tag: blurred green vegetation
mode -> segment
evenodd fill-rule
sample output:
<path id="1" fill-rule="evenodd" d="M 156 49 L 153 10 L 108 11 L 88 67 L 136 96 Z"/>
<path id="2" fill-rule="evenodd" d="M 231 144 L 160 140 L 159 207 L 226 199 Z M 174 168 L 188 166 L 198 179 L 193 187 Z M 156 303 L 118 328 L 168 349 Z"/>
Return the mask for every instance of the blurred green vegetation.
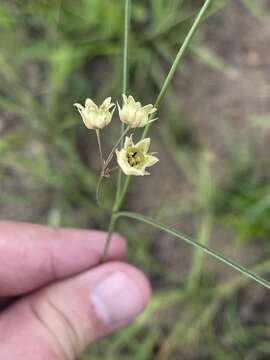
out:
<path id="1" fill-rule="evenodd" d="M 95 205 L 95 190 L 98 167 L 95 138 L 83 128 L 73 103 L 91 96 L 99 101 L 109 94 L 120 100 L 122 79 L 123 1 L 97 0 L 34 0 L 2 0 L 0 6 L 0 158 L 1 216 L 46 223 L 56 226 L 76 226 L 105 228 L 108 213 Z M 161 237 L 157 232 L 144 226 L 121 222 L 121 231 L 127 235 L 130 245 L 130 260 L 147 272 L 156 288 L 151 305 L 136 323 L 90 349 L 80 359 L 158 359 L 265 359 L 270 355 L 268 322 L 259 309 L 248 321 L 240 314 L 245 306 L 243 298 L 250 297 L 250 282 L 244 278 L 233 274 L 221 284 L 212 268 L 205 270 L 206 260 L 201 252 L 195 251 L 190 255 L 191 260 L 184 274 L 161 263 L 152 239 Z M 217 182 L 214 172 L 215 154 L 201 143 L 182 109 L 177 91 L 171 90 L 161 115 L 165 119 L 157 132 L 158 138 L 189 191 L 184 190 L 176 197 L 173 191 L 167 194 L 161 206 L 151 214 L 158 219 L 187 222 L 197 238 L 205 244 L 209 243 L 216 227 L 224 229 L 231 247 L 240 246 L 243 250 L 256 240 L 267 254 L 269 247 L 270 184 L 267 170 L 258 175 L 254 170 L 253 143 L 241 150 L 234 140 L 231 146 L 232 155 L 229 175 L 221 185 Z M 153 102 L 173 59 L 174 55 L 202 1 L 176 0 L 133 1 L 130 64 L 132 93 L 145 102 Z M 194 40 L 188 56 L 221 73 L 226 70 L 227 64 L 220 56 L 200 42 L 200 36 Z M 266 16 L 259 3 L 243 0 L 246 7 L 260 20 Z M 253 268 L 263 275 L 270 270 L 270 261 L 260 255 Z M 229 0 L 214 1 L 208 16 L 213 16 L 227 4 Z M 117 123 L 110 131 L 104 130 L 106 143 L 112 143 L 118 130 Z M 104 201 L 108 206 L 114 197 L 111 185 L 104 188 Z M 252 126 L 266 127 L 266 120 L 256 116 Z M 166 249 L 175 246 L 172 251 L 181 252 L 172 242 Z M 265 169 L 269 168 L 269 159 L 265 159 Z M 151 208 L 151 204 L 142 204 L 142 208 Z M 254 130 L 254 142 L 259 139 Z M 183 71 L 190 65 L 185 61 Z M 125 206 L 131 206 L 132 198 Z M 179 123 L 179 113 L 183 120 Z"/>

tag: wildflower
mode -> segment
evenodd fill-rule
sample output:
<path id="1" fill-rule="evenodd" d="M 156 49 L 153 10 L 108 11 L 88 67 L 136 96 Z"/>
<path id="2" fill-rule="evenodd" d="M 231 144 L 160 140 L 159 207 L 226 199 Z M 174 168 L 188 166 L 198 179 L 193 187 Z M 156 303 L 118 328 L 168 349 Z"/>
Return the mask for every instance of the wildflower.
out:
<path id="1" fill-rule="evenodd" d="M 133 141 L 132 136 L 126 137 L 124 147 L 120 151 L 116 150 L 117 161 L 119 165 L 123 172 L 127 175 L 139 176 L 150 175 L 150 173 L 145 170 L 148 167 L 152 166 L 160 160 L 152 154 L 148 152 L 150 145 L 151 139 L 147 138 L 140 141 L 135 145 Z"/>
<path id="2" fill-rule="evenodd" d="M 152 122 L 157 119 L 151 119 L 150 115 L 151 115 L 158 110 L 151 104 L 145 105 L 147 106 L 142 106 L 140 102 L 136 102 L 132 96 L 123 95 L 123 105 L 121 109 L 118 103 L 118 107 L 119 115 L 121 121 L 129 125 L 130 128 L 137 128 L 144 127 Z"/>
<path id="3" fill-rule="evenodd" d="M 77 108 L 80 114 L 85 125 L 89 129 L 101 129 L 108 125 L 111 121 L 113 113 L 115 109 L 115 104 L 111 102 L 111 97 L 107 97 L 109 98 L 105 99 L 101 106 L 98 107 L 90 98 L 86 99 L 85 103 L 85 107 L 77 103 L 74 104 Z"/>

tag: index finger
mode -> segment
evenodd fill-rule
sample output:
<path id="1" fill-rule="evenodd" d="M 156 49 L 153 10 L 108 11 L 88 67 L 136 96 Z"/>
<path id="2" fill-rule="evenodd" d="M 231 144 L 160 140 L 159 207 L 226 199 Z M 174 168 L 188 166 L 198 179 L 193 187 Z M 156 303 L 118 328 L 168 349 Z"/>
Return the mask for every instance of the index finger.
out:
<path id="1" fill-rule="evenodd" d="M 55 228 L 39 225 L 2 221 L 0 224 L 0 296 L 12 296 L 22 294 L 43 286 L 53 281 L 59 280 L 76 274 L 84 271 L 98 264 L 102 254 L 106 240 L 106 233 L 101 231 Z M 115 234 L 112 238 L 108 256 L 108 260 L 115 260 L 123 258 L 126 252 L 126 244 L 120 235 Z"/>

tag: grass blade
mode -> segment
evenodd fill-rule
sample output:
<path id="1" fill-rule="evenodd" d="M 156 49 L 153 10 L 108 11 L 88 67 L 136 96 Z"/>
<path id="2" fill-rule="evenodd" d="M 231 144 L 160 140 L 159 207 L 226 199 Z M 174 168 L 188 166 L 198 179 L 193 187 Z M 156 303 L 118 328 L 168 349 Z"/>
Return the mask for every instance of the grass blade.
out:
<path id="1" fill-rule="evenodd" d="M 128 212 L 120 212 L 115 216 L 120 217 L 125 217 L 139 221 L 152 226 L 176 237 L 177 238 L 182 240 L 189 244 L 198 248 L 202 250 L 206 253 L 217 259 L 222 262 L 241 273 L 252 279 L 258 283 L 262 285 L 268 289 L 270 289 L 270 282 L 250 271 L 242 265 L 236 263 L 230 259 L 224 256 L 218 252 L 179 232 L 179 231 L 172 229 L 167 226 L 138 213 Z"/>
<path id="2" fill-rule="evenodd" d="M 213 0 L 206 0 L 204 4 L 201 8 L 189 31 L 182 44 L 177 54 L 168 74 L 157 98 L 154 106 L 159 109 L 160 104 L 165 96 L 170 85 L 178 69 L 182 59 L 186 52 L 191 41 L 208 9 L 212 1 Z M 146 137 L 150 128 L 148 124 L 143 133 L 143 137 Z"/>

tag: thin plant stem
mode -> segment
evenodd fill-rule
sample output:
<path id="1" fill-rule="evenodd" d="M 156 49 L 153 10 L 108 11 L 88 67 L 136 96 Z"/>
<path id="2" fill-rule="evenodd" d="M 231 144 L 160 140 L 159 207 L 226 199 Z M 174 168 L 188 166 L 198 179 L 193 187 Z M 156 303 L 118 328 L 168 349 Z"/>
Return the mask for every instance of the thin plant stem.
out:
<path id="1" fill-rule="evenodd" d="M 96 189 L 96 201 L 98 206 L 101 207 L 100 195 L 101 185 L 103 180 L 103 176 L 101 175 L 100 174 L 98 181 Z"/>
<path id="2" fill-rule="evenodd" d="M 123 80 L 122 87 L 122 93 L 125 94 L 127 93 L 129 80 L 129 63 L 128 59 L 129 49 L 129 35 L 130 31 L 131 13 L 131 0 L 126 0 L 125 3 L 125 14 L 124 35 L 123 57 L 123 69 L 122 82 Z M 118 171 L 117 184 L 116 196 L 115 201 L 117 201 L 118 200 L 120 195 L 122 182 L 122 172 L 120 167 Z M 121 132 L 122 134 L 125 130 L 125 125 L 123 122 L 121 125 Z M 122 148 L 124 143 L 122 139 L 121 144 Z"/>
<path id="3" fill-rule="evenodd" d="M 193 37 L 199 26 L 201 21 L 206 13 L 210 5 L 212 0 L 206 0 L 204 4 L 200 10 L 191 27 L 181 46 L 171 67 L 166 78 L 158 96 L 155 102 L 155 108 L 159 108 L 161 103 L 164 98 L 171 83 L 178 69 L 182 59 Z M 127 176 L 124 183 L 122 193 L 119 197 L 120 199 L 119 203 L 123 203 L 126 194 L 128 190 L 129 185 L 131 181 L 130 176 Z M 146 137 L 150 131 L 151 125 L 148 125 L 145 129 L 143 133 L 142 138 Z M 114 206 L 119 209 L 121 207 Z"/>
<path id="4" fill-rule="evenodd" d="M 125 20 L 124 37 L 123 58 L 123 81 L 122 85 L 123 93 L 126 94 L 129 81 L 129 63 L 128 59 L 129 47 L 129 34 L 130 30 L 131 10 L 131 0 L 126 0 L 125 3 Z"/>
<path id="5" fill-rule="evenodd" d="M 121 217 L 125 217 L 139 221 L 152 226 L 161 230 L 176 237 L 177 238 L 182 240 L 189 244 L 198 248 L 232 268 L 252 279 L 258 283 L 262 285 L 268 289 L 270 289 L 270 282 L 258 275 L 252 272 L 243 266 L 236 263 L 230 259 L 224 256 L 218 252 L 202 244 L 201 243 L 190 238 L 176 230 L 172 229 L 169 227 L 154 220 L 143 215 L 131 212 L 119 212 L 114 215 L 114 219 Z"/>
<path id="6" fill-rule="evenodd" d="M 123 56 L 123 81 L 122 90 L 123 94 L 127 93 L 129 79 L 129 63 L 128 59 L 129 49 L 129 37 L 131 17 L 131 6 L 132 0 L 125 0 L 125 10 L 124 33 Z M 111 216 L 110 222 L 108 230 L 108 234 L 103 254 L 102 261 L 106 260 L 109 247 L 113 231 L 116 223 L 116 219 L 114 219 L 114 210 L 113 210 Z M 116 194 L 113 209 L 117 207 L 116 205 L 118 204 L 122 188 L 122 172 L 120 167 L 118 171 Z M 121 135 L 125 134 L 125 125 L 123 122 L 121 125 Z M 122 147 L 124 143 L 123 139 L 124 137 L 123 135 L 120 142 Z"/>
<path id="7" fill-rule="evenodd" d="M 103 179 L 108 176 L 109 176 L 111 171 L 110 169 L 108 173 L 106 171 L 113 157 L 114 153 L 117 148 L 119 144 L 130 129 L 130 127 L 127 127 L 118 140 L 112 149 L 106 161 L 103 160 L 102 152 L 101 151 L 102 160 L 102 164 L 101 171 L 97 185 L 96 190 L 96 199 L 98 206 L 101 206 L 100 196 L 100 191 Z"/>
<path id="8" fill-rule="evenodd" d="M 117 218 L 114 213 L 111 216 L 109 225 L 108 229 L 108 233 L 106 241 L 104 248 L 103 253 L 101 260 L 101 262 L 105 262 L 108 256 L 109 247 L 113 233 L 115 226 Z"/>
<path id="9" fill-rule="evenodd" d="M 113 211 L 116 212 L 120 210 L 122 206 L 126 195 L 131 181 L 131 176 L 127 176 L 126 179 L 126 180 L 123 185 L 122 192 L 121 190 L 120 196 L 114 206 Z"/>
<path id="10" fill-rule="evenodd" d="M 183 57 L 191 41 L 210 5 L 213 0 L 206 0 L 204 4 L 201 8 L 181 46 L 179 50 L 168 74 L 157 98 L 154 107 L 159 108 L 160 104 L 164 98 L 171 83 L 173 78 L 177 71 Z M 125 25 L 124 48 L 123 80 L 123 93 L 126 93 L 127 89 L 128 77 L 128 45 L 130 22 L 130 16 L 131 0 L 126 0 L 125 7 Z M 124 184 L 122 187 L 122 180 L 121 169 L 119 169 L 118 176 L 116 196 L 113 208 L 113 212 L 119 211 L 127 193 L 131 180 L 130 176 L 126 176 Z M 146 137 L 150 129 L 149 124 L 145 129 L 143 133 L 142 138 Z M 110 242 L 111 237 L 109 233 L 106 244 Z M 116 221 L 114 221 L 112 230 L 113 232 Z M 122 132 L 124 129 L 123 124 L 122 126 Z"/>
<path id="11" fill-rule="evenodd" d="M 104 171 L 105 171 L 111 161 L 115 151 L 120 143 L 122 142 L 125 136 L 129 132 L 130 128 L 129 125 L 128 128 L 127 126 L 122 134 L 121 132 L 121 135 L 119 139 L 118 139 L 116 143 L 113 147 L 107 159 L 104 163 Z"/>
<path id="12" fill-rule="evenodd" d="M 96 129 L 96 133 L 98 145 L 100 159 L 101 165 L 101 169 L 103 169 L 103 166 L 104 162 L 102 148 L 100 134 L 100 130 L 98 129 Z"/>
<path id="13" fill-rule="evenodd" d="M 157 108 L 159 108 L 160 104 L 164 98 L 171 83 L 176 73 L 179 69 L 179 65 L 181 64 L 181 61 L 187 50 L 189 45 L 199 26 L 204 16 L 212 1 L 213 0 L 206 0 L 204 4 L 200 10 L 192 25 L 179 50 L 174 61 L 166 78 L 154 105 Z M 145 129 L 143 133 L 143 138 L 146 137 L 150 129 L 150 124 Z"/>
<path id="14" fill-rule="evenodd" d="M 96 134 L 98 146 L 100 159 L 101 169 L 101 174 L 98 181 L 96 189 L 96 199 L 98 206 L 101 206 L 100 199 L 100 195 L 99 197 L 101 185 L 103 176 L 104 168 L 104 161 L 102 148 L 100 134 L 100 130 L 98 129 L 96 129 Z"/>

